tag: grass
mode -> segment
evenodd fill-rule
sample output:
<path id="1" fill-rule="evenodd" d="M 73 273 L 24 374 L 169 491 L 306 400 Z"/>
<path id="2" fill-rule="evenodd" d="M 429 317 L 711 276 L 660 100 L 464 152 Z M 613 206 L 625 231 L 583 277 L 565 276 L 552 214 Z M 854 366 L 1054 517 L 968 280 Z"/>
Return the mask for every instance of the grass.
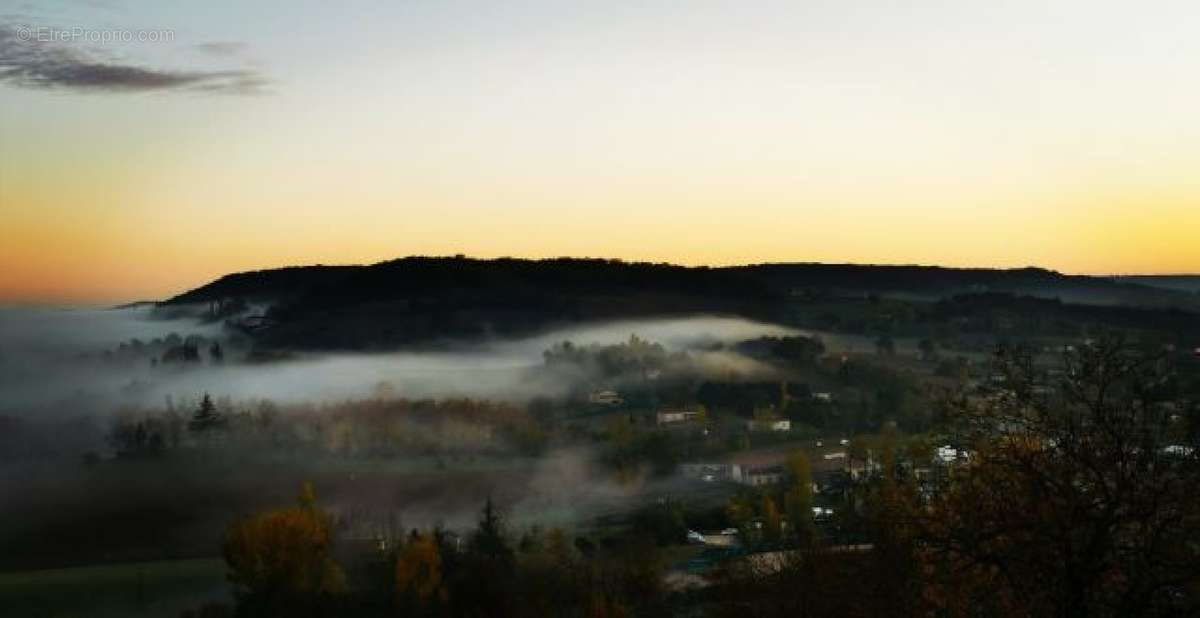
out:
<path id="1" fill-rule="evenodd" d="M 177 617 L 182 611 L 210 600 L 227 600 L 229 588 L 224 580 L 225 566 L 219 558 L 182 560 L 104 565 L 46 570 L 0 573 L 0 614 L 21 618 L 114 617 Z"/>

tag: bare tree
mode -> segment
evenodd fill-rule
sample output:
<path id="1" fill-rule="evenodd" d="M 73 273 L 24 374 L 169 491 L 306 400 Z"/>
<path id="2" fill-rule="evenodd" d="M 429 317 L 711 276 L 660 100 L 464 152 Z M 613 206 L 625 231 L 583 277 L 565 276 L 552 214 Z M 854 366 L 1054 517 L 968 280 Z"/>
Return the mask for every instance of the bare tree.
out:
<path id="1" fill-rule="evenodd" d="M 1026 350 L 1003 350 L 993 371 L 999 380 L 982 395 L 964 399 L 956 410 L 961 443 L 970 450 L 966 462 L 953 469 L 929 505 L 918 510 L 932 571 L 939 574 L 932 597 L 946 614 L 977 614 L 986 607 L 997 615 L 1082 616 L 1182 615 L 1196 609 L 1200 564 L 1200 460 L 1178 411 L 1187 398 L 1177 391 L 1174 373 L 1161 358 L 1145 355 L 1111 338 L 1067 354 L 1057 368 L 1038 364 Z"/>

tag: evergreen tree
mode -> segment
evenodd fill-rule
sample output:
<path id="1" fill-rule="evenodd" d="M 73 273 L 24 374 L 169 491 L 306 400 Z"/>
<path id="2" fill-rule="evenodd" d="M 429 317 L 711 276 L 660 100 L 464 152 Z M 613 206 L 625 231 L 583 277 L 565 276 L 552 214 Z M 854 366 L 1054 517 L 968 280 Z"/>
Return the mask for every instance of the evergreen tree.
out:
<path id="1" fill-rule="evenodd" d="M 502 516 L 489 496 L 482 511 L 478 526 L 471 540 L 471 547 L 472 551 L 489 560 L 506 562 L 512 558 L 512 550 L 509 546 L 504 534 Z"/>
<path id="2" fill-rule="evenodd" d="M 210 396 L 206 393 L 203 397 L 199 406 L 193 414 L 191 421 L 189 423 L 189 429 L 195 432 L 202 433 L 223 427 L 225 422 L 223 417 L 217 409 Z"/>
<path id="3" fill-rule="evenodd" d="M 467 616 L 513 616 L 513 582 L 516 565 L 514 553 L 505 536 L 502 516 L 490 497 L 484 507 L 476 529 L 471 536 L 467 549 L 455 576 L 450 597 L 455 606 L 455 614 Z"/>

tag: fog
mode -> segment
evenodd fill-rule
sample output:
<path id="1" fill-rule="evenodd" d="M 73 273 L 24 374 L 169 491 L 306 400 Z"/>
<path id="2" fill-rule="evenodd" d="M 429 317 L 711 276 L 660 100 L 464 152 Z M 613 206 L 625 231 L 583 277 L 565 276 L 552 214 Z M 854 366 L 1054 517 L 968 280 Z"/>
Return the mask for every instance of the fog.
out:
<path id="1" fill-rule="evenodd" d="M 149 305 L 125 308 L 62 308 L 0 307 L 0 353 L 7 357 L 9 353 L 34 354 L 42 356 L 65 355 L 92 352 L 116 345 L 135 337 L 147 340 L 157 337 L 163 337 L 172 332 L 215 335 L 220 327 L 215 324 L 203 324 L 194 320 L 157 318 Z"/>
<path id="2" fill-rule="evenodd" d="M 446 342 L 436 347 L 383 353 L 294 354 L 270 361 L 249 361 L 250 341 L 218 324 L 158 316 L 149 306 L 118 309 L 0 309 L 0 422 L 11 428 L 0 442 L 0 502 L 22 505 L 0 513 L 0 548 L 23 566 L 119 559 L 151 559 L 163 554 L 212 555 L 227 524 L 238 514 L 288 503 L 302 482 L 311 480 L 350 538 L 372 534 L 375 528 L 398 517 L 405 526 L 470 526 L 484 500 L 492 496 L 519 526 L 533 523 L 569 527 L 633 509 L 656 496 L 675 494 L 682 478 L 652 474 L 644 463 L 617 476 L 604 458 L 611 445 L 584 440 L 529 454 L 505 430 L 521 426 L 525 403 L 535 397 L 555 398 L 621 384 L 605 381 L 587 364 L 548 367 L 543 352 L 567 340 L 580 347 L 625 343 L 632 335 L 663 346 L 675 365 L 699 376 L 769 377 L 774 368 L 733 352 L 729 344 L 763 336 L 798 334 L 778 325 L 714 316 L 609 322 L 556 329 L 520 339 Z M 287 419 L 267 430 L 242 428 L 214 450 L 190 435 L 154 457 L 122 456 L 113 437 L 121 419 L 161 424 L 170 401 L 189 416 L 203 392 L 243 410 L 259 410 L 255 401 L 272 400 Z M 461 398 L 494 401 L 498 407 L 461 408 L 454 414 L 429 416 L 405 407 L 405 400 Z M 163 362 L 173 342 L 195 337 L 199 360 Z M 114 533 L 100 537 L 74 538 L 81 511 Z M 384 456 L 364 454 L 376 432 L 388 434 L 398 449 Z M 209 351 L 214 341 L 225 350 L 219 362 Z"/>
<path id="3" fill-rule="evenodd" d="M 790 329 L 736 318 L 704 317 L 609 322 L 554 330 L 523 339 L 451 342 L 433 350 L 361 354 L 310 354 L 272 362 L 244 363 L 236 343 L 217 325 L 182 319 L 157 319 L 149 307 L 120 309 L 0 309 L 0 413 L 49 415 L 106 412 L 118 407 L 161 406 L 167 399 L 190 400 L 203 393 L 239 400 L 268 399 L 284 403 L 337 401 L 371 396 L 384 383 L 393 396 L 411 398 L 467 397 L 518 402 L 537 396 L 559 397 L 574 385 L 532 370 L 543 364 L 543 351 L 565 340 L 578 345 L 619 343 L 633 335 L 664 345 L 668 351 L 692 350 L 697 364 L 712 370 L 751 374 L 762 369 L 756 362 L 727 352 L 713 351 L 714 345 L 766 335 L 794 334 Z M 158 363 L 153 350 L 140 354 L 117 346 L 134 338 L 147 343 L 174 333 L 186 338 L 194 335 L 220 341 L 228 351 L 224 362 L 214 362 L 202 348 L 200 362 Z"/>

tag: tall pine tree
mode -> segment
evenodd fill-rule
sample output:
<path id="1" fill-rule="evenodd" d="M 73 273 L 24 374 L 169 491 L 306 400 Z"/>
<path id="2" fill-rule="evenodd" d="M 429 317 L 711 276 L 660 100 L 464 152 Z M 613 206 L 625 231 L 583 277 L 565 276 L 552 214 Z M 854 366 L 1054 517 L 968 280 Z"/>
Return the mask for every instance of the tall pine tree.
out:
<path id="1" fill-rule="evenodd" d="M 189 430 L 203 434 L 224 426 L 224 419 L 217 409 L 210 396 L 205 393 L 199 406 L 193 414 L 192 418 L 189 423 Z"/>

